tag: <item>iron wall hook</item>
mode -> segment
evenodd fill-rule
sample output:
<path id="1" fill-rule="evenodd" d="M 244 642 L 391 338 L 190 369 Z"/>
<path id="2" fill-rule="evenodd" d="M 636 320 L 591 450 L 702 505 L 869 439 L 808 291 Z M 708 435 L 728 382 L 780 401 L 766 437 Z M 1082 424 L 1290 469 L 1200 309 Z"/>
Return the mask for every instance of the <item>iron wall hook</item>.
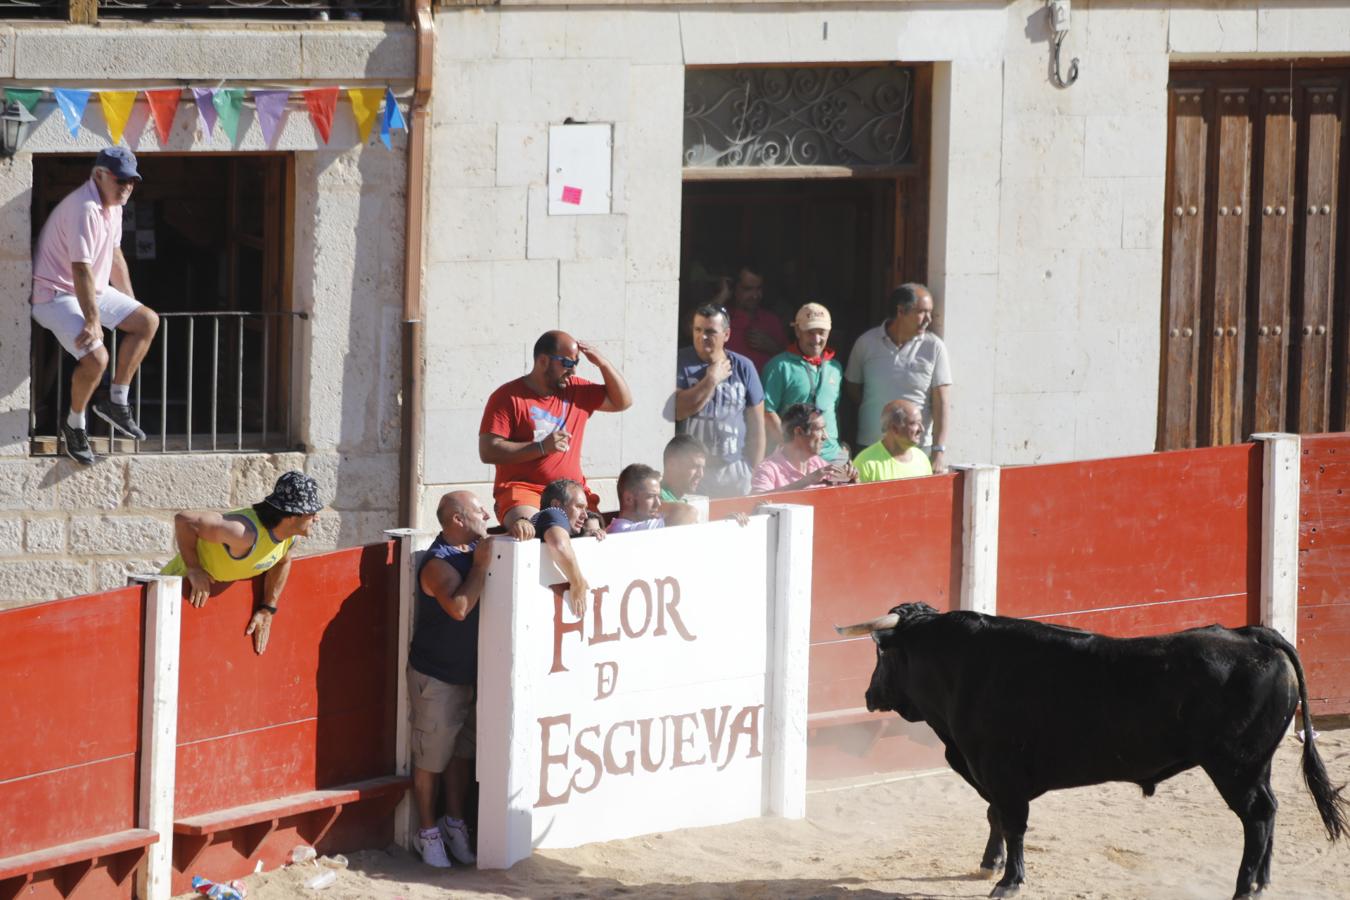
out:
<path id="1" fill-rule="evenodd" d="M 1053 49 L 1051 77 L 1053 82 L 1058 88 L 1066 89 L 1077 81 L 1079 74 L 1079 58 L 1071 58 L 1067 79 L 1061 76 L 1061 50 L 1063 42 L 1068 34 L 1067 30 L 1055 34 L 1052 43 Z"/>

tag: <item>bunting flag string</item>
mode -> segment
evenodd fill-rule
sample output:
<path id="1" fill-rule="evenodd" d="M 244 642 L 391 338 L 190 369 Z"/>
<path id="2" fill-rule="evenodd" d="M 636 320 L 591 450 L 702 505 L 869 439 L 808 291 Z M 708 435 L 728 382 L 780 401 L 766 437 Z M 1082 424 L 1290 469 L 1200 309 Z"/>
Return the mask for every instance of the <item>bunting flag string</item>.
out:
<path id="1" fill-rule="evenodd" d="M 115 145 L 121 142 L 122 136 L 136 99 L 136 91 L 99 91 L 98 95 L 111 141 Z"/>
<path id="2" fill-rule="evenodd" d="M 149 90 L 145 92 L 151 115 L 161 147 L 168 144 L 173 123 L 176 117 L 183 90 L 179 88 Z"/>
<path id="3" fill-rule="evenodd" d="M 75 137 L 78 133 L 81 121 L 90 96 L 90 91 L 77 89 L 55 89 L 54 93 L 57 104 L 66 120 L 71 137 Z"/>
<path id="4" fill-rule="evenodd" d="M 380 139 L 387 149 L 392 149 L 390 131 L 395 128 L 407 131 L 407 126 L 392 89 L 386 88 L 384 107 L 381 119 Z"/>
<path id="5" fill-rule="evenodd" d="M 209 88 L 192 88 L 195 103 L 201 128 L 205 139 L 209 141 L 212 137 L 217 118 L 217 112 L 213 102 L 214 90 Z"/>
<path id="6" fill-rule="evenodd" d="M 393 88 L 343 87 L 242 87 L 188 87 L 203 139 L 212 141 L 217 122 L 233 144 L 238 145 L 243 107 L 251 101 L 266 145 L 274 146 L 280 134 L 294 94 L 301 94 L 312 124 L 323 143 L 329 143 L 340 93 L 346 91 L 361 143 L 368 144 L 378 122 L 378 138 L 385 147 L 392 149 L 391 132 L 409 128 Z M 32 115 L 44 95 L 52 95 L 72 138 L 77 136 L 90 99 L 97 94 L 112 144 L 121 143 L 138 98 L 143 92 L 161 148 L 169 142 L 185 88 L 153 86 L 112 90 L 43 87 L 27 88 L 3 87 L 3 102 L 18 102 Z"/>
<path id="7" fill-rule="evenodd" d="M 357 125 L 362 145 L 368 144 L 375 120 L 379 113 L 383 92 L 379 89 L 362 89 L 352 88 L 347 91 Z"/>
<path id="8" fill-rule="evenodd" d="M 236 88 L 223 88 L 215 90 L 213 98 L 213 105 L 218 114 L 220 124 L 232 143 L 237 143 L 238 125 L 242 109 L 244 90 Z"/>
<path id="9" fill-rule="evenodd" d="M 16 101 L 26 108 L 30 114 L 34 112 L 36 105 L 42 94 L 40 89 L 26 89 L 4 88 L 5 102 Z"/>
<path id="10" fill-rule="evenodd" d="M 253 99 L 256 107 L 258 120 L 267 146 L 273 146 L 287 111 L 290 90 L 257 90 L 253 92 Z"/>
<path id="11" fill-rule="evenodd" d="M 312 122 L 319 133 L 324 143 L 328 143 L 334 116 L 338 91 L 338 87 L 330 87 L 307 90 L 303 92 Z"/>

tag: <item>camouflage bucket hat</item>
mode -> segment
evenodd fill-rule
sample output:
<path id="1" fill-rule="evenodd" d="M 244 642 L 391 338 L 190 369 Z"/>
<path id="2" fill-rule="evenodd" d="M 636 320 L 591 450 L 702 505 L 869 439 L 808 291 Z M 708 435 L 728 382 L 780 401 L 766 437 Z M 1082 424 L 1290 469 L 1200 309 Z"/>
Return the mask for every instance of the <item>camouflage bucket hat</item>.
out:
<path id="1" fill-rule="evenodd" d="M 298 471 L 288 471 L 279 477 L 272 492 L 263 502 L 287 515 L 310 515 L 318 512 L 324 507 L 318 496 L 318 486 L 316 480 Z"/>

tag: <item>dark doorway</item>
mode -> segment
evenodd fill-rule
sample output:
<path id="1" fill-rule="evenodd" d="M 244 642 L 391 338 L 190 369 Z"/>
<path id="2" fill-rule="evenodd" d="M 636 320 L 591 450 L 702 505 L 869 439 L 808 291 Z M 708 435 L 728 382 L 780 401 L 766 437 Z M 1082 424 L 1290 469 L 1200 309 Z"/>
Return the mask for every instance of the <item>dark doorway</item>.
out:
<path id="1" fill-rule="evenodd" d="M 860 178 L 685 182 L 682 214 L 680 346 L 688 344 L 691 309 L 710 298 L 720 276 L 734 277 L 742 260 L 755 260 L 765 269 L 765 305 L 788 323 L 803 302 L 820 302 L 832 311 L 833 328 L 830 340 L 842 364 L 858 335 L 886 317 L 885 298 L 897 283 L 925 278 L 927 223 L 920 178 Z M 853 409 L 840 408 L 841 434 L 853 434 Z"/>

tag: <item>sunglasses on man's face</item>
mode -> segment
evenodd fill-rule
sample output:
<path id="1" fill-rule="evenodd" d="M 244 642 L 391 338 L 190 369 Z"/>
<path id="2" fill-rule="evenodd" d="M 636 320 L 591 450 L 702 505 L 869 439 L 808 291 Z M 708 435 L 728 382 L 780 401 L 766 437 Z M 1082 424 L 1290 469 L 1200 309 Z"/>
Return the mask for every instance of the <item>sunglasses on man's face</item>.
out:
<path id="1" fill-rule="evenodd" d="M 576 367 L 578 363 L 578 360 L 558 355 L 550 355 L 550 358 L 557 361 L 566 369 L 572 369 Z"/>

